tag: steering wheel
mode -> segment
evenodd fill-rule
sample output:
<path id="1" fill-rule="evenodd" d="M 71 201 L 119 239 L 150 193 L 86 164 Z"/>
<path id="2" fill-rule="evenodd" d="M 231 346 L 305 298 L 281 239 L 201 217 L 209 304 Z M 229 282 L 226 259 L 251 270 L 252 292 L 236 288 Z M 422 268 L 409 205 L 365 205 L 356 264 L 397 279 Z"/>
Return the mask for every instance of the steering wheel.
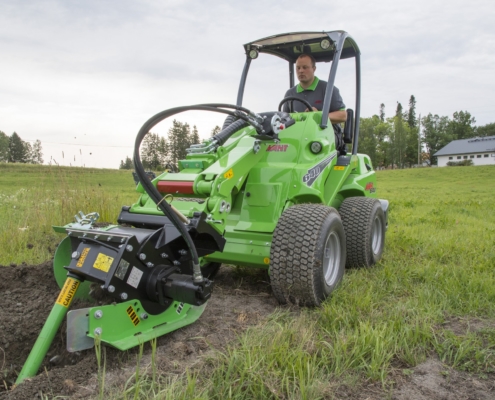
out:
<path id="1" fill-rule="evenodd" d="M 288 96 L 290 97 L 285 97 L 280 103 L 278 109 L 278 111 L 282 111 L 282 105 L 289 101 L 293 101 L 295 100 L 300 102 L 307 106 L 307 109 L 311 111 L 312 111 L 313 107 L 311 105 L 307 100 L 297 97 L 293 96 Z M 293 107 L 289 107 L 290 110 Z"/>

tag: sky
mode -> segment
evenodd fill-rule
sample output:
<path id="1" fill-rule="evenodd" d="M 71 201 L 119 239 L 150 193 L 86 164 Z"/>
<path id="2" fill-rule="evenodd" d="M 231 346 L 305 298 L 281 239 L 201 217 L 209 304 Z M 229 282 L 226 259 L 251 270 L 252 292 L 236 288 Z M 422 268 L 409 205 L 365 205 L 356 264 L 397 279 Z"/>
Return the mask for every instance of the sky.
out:
<path id="1" fill-rule="evenodd" d="M 361 116 L 368 117 L 378 113 L 380 104 L 384 102 L 386 115 L 392 117 L 399 101 L 406 110 L 411 95 L 415 95 L 417 113 L 452 116 L 455 111 L 468 111 L 475 117 L 477 126 L 495 122 L 495 7 L 487 0 L 458 1 L 420 0 L 405 2 L 383 0 L 365 1 L 292 1 L 253 0 L 242 2 L 211 0 L 123 0 L 117 1 L 97 0 L 0 0 L 0 130 L 10 135 L 15 131 L 24 141 L 42 140 L 44 163 L 101 168 L 118 168 L 120 161 L 132 156 L 135 137 L 141 126 L 153 115 L 171 107 L 216 102 L 234 104 L 245 59 L 243 44 L 272 35 L 287 32 L 345 30 L 355 39 L 361 51 L 362 85 Z M 272 56 L 261 55 L 251 64 L 243 105 L 256 112 L 275 111 L 289 85 L 287 62 Z M 204 112 L 188 112 L 174 116 L 177 120 L 197 126 L 201 137 L 207 138 L 216 124 L 222 126 L 224 115 Z M 343 60 L 339 65 L 336 81 L 347 107 L 355 108 L 354 61 Z M 168 119 L 151 130 L 165 136 L 172 121 Z M 317 65 L 316 75 L 327 80 L 329 64 Z"/>

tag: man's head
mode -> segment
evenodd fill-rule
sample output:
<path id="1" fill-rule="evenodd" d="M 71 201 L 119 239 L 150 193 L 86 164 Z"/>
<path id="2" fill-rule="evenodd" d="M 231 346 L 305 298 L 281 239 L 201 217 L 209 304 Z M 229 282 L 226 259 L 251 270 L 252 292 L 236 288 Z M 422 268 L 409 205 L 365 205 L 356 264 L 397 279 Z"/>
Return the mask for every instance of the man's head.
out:
<path id="1" fill-rule="evenodd" d="M 297 58 L 296 63 L 296 71 L 297 77 L 301 85 L 305 89 L 311 85 L 314 79 L 314 75 L 316 68 L 315 64 L 315 60 L 313 56 L 306 54 L 302 54 Z"/>

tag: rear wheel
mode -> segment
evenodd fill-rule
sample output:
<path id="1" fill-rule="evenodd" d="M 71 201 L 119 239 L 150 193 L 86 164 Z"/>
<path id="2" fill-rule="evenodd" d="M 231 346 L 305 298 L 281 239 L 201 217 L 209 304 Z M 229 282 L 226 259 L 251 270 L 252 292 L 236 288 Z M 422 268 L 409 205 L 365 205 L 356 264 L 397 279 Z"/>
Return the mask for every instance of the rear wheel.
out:
<path id="1" fill-rule="evenodd" d="M 347 256 L 346 267 L 369 267 L 377 263 L 381 258 L 384 248 L 386 225 L 385 216 L 379 200 L 365 197 L 351 197 L 344 200 L 339 210 L 343 223 L 347 241 Z"/>
<path id="2" fill-rule="evenodd" d="M 291 207 L 283 213 L 274 232 L 270 255 L 270 280 L 275 297 L 282 304 L 291 303 L 303 306 L 318 306 L 328 297 L 341 281 L 345 268 L 346 250 L 344 229 L 339 215 L 335 209 L 319 204 L 304 204 Z"/>

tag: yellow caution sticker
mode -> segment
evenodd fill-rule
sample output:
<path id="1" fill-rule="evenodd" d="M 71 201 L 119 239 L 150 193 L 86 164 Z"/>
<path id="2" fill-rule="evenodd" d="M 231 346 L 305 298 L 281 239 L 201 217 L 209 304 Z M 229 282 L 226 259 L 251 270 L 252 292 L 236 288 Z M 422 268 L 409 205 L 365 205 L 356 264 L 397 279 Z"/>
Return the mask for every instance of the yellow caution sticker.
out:
<path id="1" fill-rule="evenodd" d="M 74 279 L 69 277 L 67 278 L 63 287 L 57 299 L 56 303 L 67 308 L 69 307 L 79 286 L 80 282 Z"/>
<path id="2" fill-rule="evenodd" d="M 129 306 L 126 311 L 134 326 L 137 326 L 140 322 L 140 320 L 132 306 Z"/>
<path id="3" fill-rule="evenodd" d="M 112 263 L 114 259 L 114 258 L 109 256 L 102 253 L 99 253 L 93 265 L 94 268 L 100 270 L 104 272 L 108 272 Z"/>
<path id="4" fill-rule="evenodd" d="M 90 248 L 88 247 L 87 247 L 82 250 L 81 255 L 78 260 L 76 266 L 78 267 L 82 267 L 87 256 L 89 252 Z"/>
<path id="5" fill-rule="evenodd" d="M 338 170 L 340 171 L 345 170 L 345 166 L 336 166 L 335 165 L 334 170 Z"/>
<path id="6" fill-rule="evenodd" d="M 263 261 L 264 261 L 265 264 L 269 264 L 270 263 L 270 259 L 267 257 L 265 257 Z"/>
<path id="7" fill-rule="evenodd" d="M 234 175 L 232 167 L 231 169 L 224 174 L 224 178 L 227 179 L 232 179 Z"/>

